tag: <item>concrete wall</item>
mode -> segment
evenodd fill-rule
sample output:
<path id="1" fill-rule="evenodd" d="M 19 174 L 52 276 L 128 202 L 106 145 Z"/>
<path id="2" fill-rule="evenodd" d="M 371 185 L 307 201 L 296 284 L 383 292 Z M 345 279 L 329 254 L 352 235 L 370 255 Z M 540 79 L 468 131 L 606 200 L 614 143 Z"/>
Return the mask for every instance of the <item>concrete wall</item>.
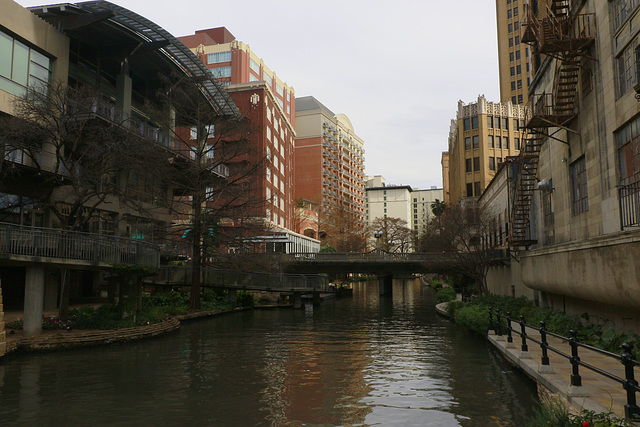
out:
<path id="1" fill-rule="evenodd" d="M 0 285 L 0 357 L 6 353 L 6 336 L 4 318 L 3 298 L 2 295 L 2 288 Z"/>
<path id="2" fill-rule="evenodd" d="M 534 300 L 538 299 L 537 292 L 525 285 L 522 279 L 522 264 L 512 260 L 510 264 L 505 266 L 499 266 L 491 267 L 487 275 L 487 285 L 488 289 L 491 294 L 518 297 L 524 296 L 530 300 Z"/>

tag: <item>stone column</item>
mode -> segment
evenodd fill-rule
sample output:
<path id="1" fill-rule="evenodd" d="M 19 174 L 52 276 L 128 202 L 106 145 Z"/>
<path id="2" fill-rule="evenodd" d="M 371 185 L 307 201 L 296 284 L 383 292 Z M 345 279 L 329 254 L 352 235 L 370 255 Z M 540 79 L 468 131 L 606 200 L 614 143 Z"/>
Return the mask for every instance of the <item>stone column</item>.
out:
<path id="1" fill-rule="evenodd" d="M 125 59 L 122 66 L 121 73 L 116 78 L 116 109 L 123 114 L 122 120 L 125 120 L 129 118 L 131 114 L 132 92 L 132 80 L 129 74 L 128 60 Z"/>
<path id="2" fill-rule="evenodd" d="M 300 309 L 298 308 L 302 308 L 302 294 L 299 292 L 294 292 L 292 296 L 293 306 L 293 308 Z"/>
<path id="3" fill-rule="evenodd" d="M 42 331 L 42 321 L 44 298 L 45 280 L 45 270 L 41 267 L 26 267 L 24 311 L 24 317 L 23 328 L 25 336 L 41 335 Z"/>
<path id="4" fill-rule="evenodd" d="M 321 302 L 320 292 L 313 292 L 313 305 L 319 305 Z"/>
<path id="5" fill-rule="evenodd" d="M 378 276 L 379 286 L 379 295 L 383 296 L 384 295 L 392 295 L 392 287 L 393 275 L 391 274 L 387 274 L 385 275 L 380 275 Z"/>

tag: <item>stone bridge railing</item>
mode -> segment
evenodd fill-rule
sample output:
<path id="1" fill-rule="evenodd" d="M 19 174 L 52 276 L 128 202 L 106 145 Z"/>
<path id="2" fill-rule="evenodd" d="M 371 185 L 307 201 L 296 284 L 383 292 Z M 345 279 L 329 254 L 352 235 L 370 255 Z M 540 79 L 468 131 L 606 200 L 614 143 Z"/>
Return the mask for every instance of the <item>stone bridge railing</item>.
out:
<path id="1" fill-rule="evenodd" d="M 157 246 L 140 240 L 72 231 L 65 230 L 23 226 L 5 223 L 0 223 L 0 258 L 5 258 L 25 261 L 64 264 L 89 265 L 104 266 L 104 264 L 117 265 L 121 264 L 155 268 L 159 267 L 160 251 Z"/>
<path id="2" fill-rule="evenodd" d="M 416 262 L 453 260 L 453 255 L 449 253 L 436 252 L 422 253 L 395 253 L 377 249 L 372 251 L 363 253 L 341 253 L 333 252 L 305 253 L 293 253 L 289 254 L 291 261 L 298 261 L 303 262 L 307 261 L 322 262 Z"/>

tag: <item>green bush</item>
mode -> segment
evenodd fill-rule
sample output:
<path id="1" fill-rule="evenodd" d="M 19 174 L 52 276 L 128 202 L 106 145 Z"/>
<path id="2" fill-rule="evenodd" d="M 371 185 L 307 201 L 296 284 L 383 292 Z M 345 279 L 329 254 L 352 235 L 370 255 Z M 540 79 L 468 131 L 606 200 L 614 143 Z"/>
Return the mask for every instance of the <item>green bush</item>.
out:
<path id="1" fill-rule="evenodd" d="M 254 301 L 255 303 L 254 296 L 250 292 L 244 291 L 238 291 L 236 295 L 236 303 L 238 306 L 245 307 L 250 307 L 254 306 Z"/>
<path id="2" fill-rule="evenodd" d="M 477 305 L 466 304 L 454 312 L 454 321 L 459 324 L 464 325 L 472 331 L 479 334 L 486 335 L 489 328 L 489 322 L 487 310 L 483 306 Z"/>
<path id="3" fill-rule="evenodd" d="M 584 410 L 576 415 L 570 414 L 566 407 L 562 404 L 556 401 L 552 401 L 547 405 L 541 405 L 540 409 L 535 410 L 535 414 L 532 419 L 528 420 L 527 427 L 544 427 L 548 426 L 579 427 L 586 425 L 590 427 L 625 427 L 630 426 L 627 420 L 618 418 L 609 413 L 596 413 L 593 411 Z"/>
<path id="4" fill-rule="evenodd" d="M 443 288 L 439 290 L 436 294 L 436 296 L 438 303 L 447 302 L 452 301 L 456 299 L 456 293 L 454 289 L 450 287 L 443 287 Z"/>

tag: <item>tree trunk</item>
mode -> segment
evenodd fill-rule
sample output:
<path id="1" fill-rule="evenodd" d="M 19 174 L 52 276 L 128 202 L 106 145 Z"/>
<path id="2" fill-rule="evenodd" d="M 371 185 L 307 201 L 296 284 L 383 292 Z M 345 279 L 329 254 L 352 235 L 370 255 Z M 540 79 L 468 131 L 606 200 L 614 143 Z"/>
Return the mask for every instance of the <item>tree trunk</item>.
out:
<path id="1" fill-rule="evenodd" d="M 193 241 L 192 246 L 193 250 L 192 259 L 192 278 L 190 294 L 190 309 L 197 310 L 201 308 L 200 293 L 201 259 L 202 254 L 201 245 L 202 236 L 201 223 L 201 201 L 198 193 L 194 198 L 192 207 L 193 211 L 192 231 Z"/>

